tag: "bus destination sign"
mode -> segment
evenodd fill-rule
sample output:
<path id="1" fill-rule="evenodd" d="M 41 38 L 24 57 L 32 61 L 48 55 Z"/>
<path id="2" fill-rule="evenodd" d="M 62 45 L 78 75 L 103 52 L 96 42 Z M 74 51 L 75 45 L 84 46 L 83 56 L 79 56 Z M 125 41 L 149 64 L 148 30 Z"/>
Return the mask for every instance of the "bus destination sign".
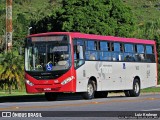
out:
<path id="1" fill-rule="evenodd" d="M 63 35 L 58 35 L 60 36 L 50 36 L 36 37 L 32 37 L 32 41 L 40 41 L 38 42 L 43 41 L 60 41 L 67 40 L 67 37 Z"/>

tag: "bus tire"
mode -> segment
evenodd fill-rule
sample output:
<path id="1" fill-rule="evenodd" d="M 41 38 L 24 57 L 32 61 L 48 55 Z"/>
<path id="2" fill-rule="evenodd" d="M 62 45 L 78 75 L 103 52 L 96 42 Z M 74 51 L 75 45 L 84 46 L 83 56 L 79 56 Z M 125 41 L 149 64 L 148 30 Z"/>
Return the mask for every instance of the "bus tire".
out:
<path id="1" fill-rule="evenodd" d="M 95 98 L 94 97 L 95 89 L 94 85 L 95 86 L 93 82 L 94 81 L 89 81 L 87 87 L 87 92 L 82 93 L 82 97 L 87 100 Z"/>
<path id="2" fill-rule="evenodd" d="M 49 101 L 53 101 L 57 100 L 57 95 L 58 97 L 57 93 L 50 92 L 46 92 L 45 94 L 45 98 Z"/>
<path id="3" fill-rule="evenodd" d="M 108 96 L 108 92 L 106 91 L 99 91 L 95 92 L 95 93 L 94 97 L 97 98 L 106 98 Z"/>
<path id="4" fill-rule="evenodd" d="M 129 91 L 131 92 L 129 92 L 131 97 L 138 97 L 140 94 L 140 81 L 137 79 L 135 79 L 133 83 L 133 89 Z"/>

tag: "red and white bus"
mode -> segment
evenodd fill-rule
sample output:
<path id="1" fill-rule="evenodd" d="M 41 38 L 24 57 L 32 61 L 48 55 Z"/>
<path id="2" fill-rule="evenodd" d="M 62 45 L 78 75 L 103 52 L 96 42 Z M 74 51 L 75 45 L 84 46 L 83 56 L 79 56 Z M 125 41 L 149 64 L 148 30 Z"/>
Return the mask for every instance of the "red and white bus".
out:
<path id="1" fill-rule="evenodd" d="M 146 40 L 131 38 L 126 38 L 110 36 L 105 36 L 79 33 L 75 32 L 50 32 L 48 33 L 44 33 L 31 35 L 26 38 L 25 43 L 25 81 L 26 89 L 27 93 L 45 93 L 46 99 L 49 100 L 56 100 L 58 94 L 61 93 L 68 92 L 75 93 L 80 92 L 85 99 L 91 99 L 95 97 L 107 97 L 109 91 L 124 91 L 125 95 L 128 96 L 135 97 L 140 95 L 140 89 L 141 89 L 157 85 L 157 65 L 158 61 L 157 58 L 156 45 L 155 41 L 151 40 Z"/>

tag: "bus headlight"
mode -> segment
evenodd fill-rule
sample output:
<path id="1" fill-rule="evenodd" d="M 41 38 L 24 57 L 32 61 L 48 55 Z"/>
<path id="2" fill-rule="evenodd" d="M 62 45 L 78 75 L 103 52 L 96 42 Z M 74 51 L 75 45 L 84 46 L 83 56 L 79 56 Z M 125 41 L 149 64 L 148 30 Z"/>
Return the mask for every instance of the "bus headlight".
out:
<path id="1" fill-rule="evenodd" d="M 72 77 L 69 77 L 62 82 L 60 83 L 63 85 L 67 84 L 68 83 L 74 79 L 74 76 L 70 76 Z"/>
<path id="2" fill-rule="evenodd" d="M 26 84 L 28 84 L 30 86 L 34 86 L 34 84 L 28 80 L 27 79 L 25 80 Z"/>

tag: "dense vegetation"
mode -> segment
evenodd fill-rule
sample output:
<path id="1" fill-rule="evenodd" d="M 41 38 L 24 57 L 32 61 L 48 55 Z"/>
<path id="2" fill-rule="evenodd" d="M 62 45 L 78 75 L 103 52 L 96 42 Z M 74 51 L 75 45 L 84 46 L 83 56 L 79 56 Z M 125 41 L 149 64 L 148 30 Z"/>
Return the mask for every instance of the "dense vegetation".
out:
<path id="1" fill-rule="evenodd" d="M 23 75 L 18 73 L 24 70 L 20 67 L 23 66 L 23 58 L 17 55 L 17 48 L 23 45 L 23 41 L 24 37 L 28 34 L 28 28 L 32 25 L 31 33 L 35 33 L 53 31 L 76 31 L 86 33 L 90 33 L 106 35 L 110 35 L 126 37 L 133 37 L 147 39 L 152 39 L 157 41 L 157 48 L 159 56 L 160 56 L 160 2 L 159 0 L 97 0 L 69 0 L 71 1 L 63 0 L 13 0 L 13 53 L 3 54 L 5 47 L 5 0 L 0 0 L 0 60 L 0 84 L 2 89 L 6 89 L 11 88 L 11 86 L 18 84 L 18 86 L 13 87 L 16 89 L 24 88 L 22 87 Z M 22 61 L 15 64 L 14 60 Z M 15 69 L 8 69 L 8 67 L 11 68 L 11 66 Z M 13 72 L 17 68 L 17 73 Z M 13 60 L 9 59 L 12 56 Z M 10 75 L 7 77 L 3 76 Z M 16 76 L 19 75 L 19 78 Z M 6 88 L 3 86 L 7 86 Z M 160 79 L 160 72 L 159 77 Z"/>
<path id="2" fill-rule="evenodd" d="M 132 32 L 134 31 L 135 21 L 135 20 L 130 9 L 130 8 L 125 5 L 120 1 L 115 0 L 111 0 L 105 1 L 107 0 L 101 0 L 101 2 L 98 0 L 90 0 L 88 1 L 84 0 L 80 1 L 76 0 L 68 1 L 64 0 L 63 2 L 62 0 L 62 6 L 50 16 L 45 17 L 36 24 L 34 23 L 35 27 L 34 28 L 34 33 L 40 32 L 53 31 L 75 31 L 87 33 L 92 33 L 96 34 L 107 35 L 122 36 L 129 37 Z"/>

